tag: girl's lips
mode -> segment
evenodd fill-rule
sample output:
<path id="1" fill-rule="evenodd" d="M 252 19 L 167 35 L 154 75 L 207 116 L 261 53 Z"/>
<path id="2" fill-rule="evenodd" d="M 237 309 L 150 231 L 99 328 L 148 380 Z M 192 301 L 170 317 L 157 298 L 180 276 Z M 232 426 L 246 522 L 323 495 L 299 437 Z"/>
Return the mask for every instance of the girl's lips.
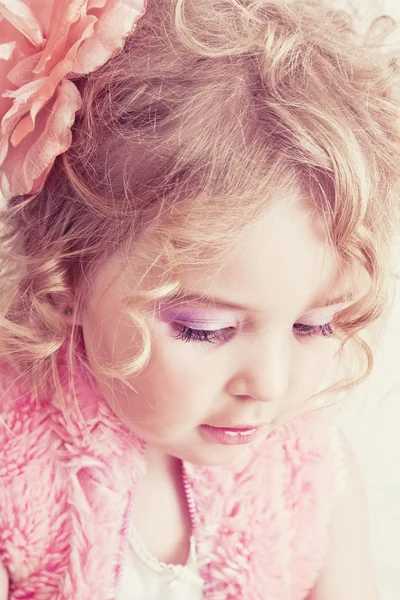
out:
<path id="1" fill-rule="evenodd" d="M 205 424 L 200 426 L 202 431 L 207 438 L 211 438 L 217 442 L 226 445 L 233 445 L 250 443 L 259 433 L 261 426 L 225 427 L 215 427 Z"/>

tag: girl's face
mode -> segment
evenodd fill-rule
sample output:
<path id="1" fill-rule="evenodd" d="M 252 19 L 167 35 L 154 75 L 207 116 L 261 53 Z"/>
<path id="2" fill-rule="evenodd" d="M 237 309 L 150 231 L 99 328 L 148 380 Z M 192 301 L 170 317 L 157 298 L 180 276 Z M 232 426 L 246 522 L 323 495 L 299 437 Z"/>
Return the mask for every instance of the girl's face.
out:
<path id="1" fill-rule="evenodd" d="M 178 302 L 162 302 L 149 311 L 146 318 L 150 326 L 153 348 L 149 363 L 141 373 L 128 379 L 128 384 L 96 375 L 99 389 L 120 419 L 157 451 L 197 464 L 220 464 L 234 457 L 254 440 L 259 439 L 276 423 L 284 421 L 307 408 L 307 400 L 321 385 L 339 346 L 338 338 L 328 337 L 331 318 L 343 305 L 338 297 L 346 290 L 338 288 L 339 279 L 335 256 L 325 243 L 319 221 L 296 203 L 280 205 L 253 227 L 245 247 L 227 264 L 183 269 L 182 287 L 187 298 Z M 80 320 L 90 365 L 94 369 L 98 360 L 124 360 L 137 354 L 140 337 L 134 324 L 123 314 L 121 299 L 138 287 L 134 261 L 127 267 L 125 262 L 114 259 L 107 263 L 95 281 L 91 305 Z M 258 427 L 256 433 L 239 431 L 229 428 L 251 428 Z M 213 297 L 208 305 L 204 297 Z"/>

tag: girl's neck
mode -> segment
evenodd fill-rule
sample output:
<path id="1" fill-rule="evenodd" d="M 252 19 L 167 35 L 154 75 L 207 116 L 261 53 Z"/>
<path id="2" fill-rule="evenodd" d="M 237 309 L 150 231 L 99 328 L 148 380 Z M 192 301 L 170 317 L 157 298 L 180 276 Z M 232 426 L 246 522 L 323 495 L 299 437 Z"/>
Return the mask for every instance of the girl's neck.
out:
<path id="1" fill-rule="evenodd" d="M 176 458 L 161 452 L 156 448 L 148 446 L 145 454 L 147 470 L 145 475 L 140 480 L 135 496 L 133 512 L 133 524 L 136 531 L 145 547 L 154 557 L 163 562 L 175 564 L 185 564 L 189 554 L 192 529 L 182 477 L 182 461 Z"/>
<path id="2" fill-rule="evenodd" d="M 181 478 L 182 466 L 182 462 L 180 459 L 168 454 L 149 444 L 146 447 L 145 455 L 146 467 L 146 478 L 153 479 L 151 478 L 162 479 L 166 478 L 169 479 L 175 479 L 177 475 Z"/>

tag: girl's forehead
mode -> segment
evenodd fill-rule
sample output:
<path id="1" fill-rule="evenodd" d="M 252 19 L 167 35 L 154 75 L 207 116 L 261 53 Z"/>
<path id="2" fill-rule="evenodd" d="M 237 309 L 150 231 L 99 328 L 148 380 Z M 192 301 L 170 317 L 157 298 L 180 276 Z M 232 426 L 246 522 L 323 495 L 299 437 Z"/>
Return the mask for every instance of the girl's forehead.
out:
<path id="1" fill-rule="evenodd" d="M 229 295 L 241 300 L 236 303 L 262 307 L 290 300 L 298 300 L 310 309 L 353 299 L 365 284 L 361 271 L 357 272 L 355 266 L 343 266 L 336 250 L 330 246 L 321 226 L 315 215 L 284 208 L 270 220 L 267 215 L 263 223 L 259 222 L 244 242 L 240 244 L 230 259 L 206 266 L 192 267 L 182 270 L 182 281 L 183 287 L 206 290 L 216 297 Z"/>
<path id="2" fill-rule="evenodd" d="M 180 273 L 181 288 L 176 296 L 188 302 L 196 302 L 210 306 L 218 306 L 256 312 L 268 310 L 275 313 L 284 304 L 288 307 L 293 306 L 293 311 L 319 307 L 349 299 L 349 283 L 339 264 L 337 254 L 327 243 L 318 226 L 313 215 L 291 209 L 283 208 L 271 218 L 268 215 L 254 225 L 231 253 L 223 259 L 218 258 L 213 261 L 211 249 L 206 260 L 195 264 L 183 264 Z"/>
<path id="3" fill-rule="evenodd" d="M 282 273 L 283 268 L 299 263 L 305 266 L 312 264 L 314 269 L 326 263 L 331 273 L 333 265 L 337 262 L 335 249 L 330 246 L 322 221 L 317 214 L 294 204 L 286 204 L 282 203 L 264 215 L 245 229 L 222 259 L 217 257 L 213 263 L 212 256 L 212 247 L 206 252 L 208 256 L 206 261 L 212 274 L 212 269 L 239 271 L 241 267 L 251 272 L 264 265 L 267 271 L 270 267 L 278 267 Z M 199 272 L 203 266 L 199 261 Z"/>
<path id="4" fill-rule="evenodd" d="M 336 250 L 329 245 L 322 221 L 314 211 L 305 209 L 303 202 L 290 201 L 282 203 L 261 217 L 244 231 L 244 235 L 239 237 L 236 246 L 230 247 L 224 255 L 213 256 L 213 247 L 205 248 L 196 262 L 181 262 L 179 269 L 182 293 L 188 300 L 195 301 L 196 296 L 208 304 L 228 304 L 246 307 L 255 311 L 270 308 L 283 302 L 296 301 L 298 305 L 306 307 L 321 306 L 341 300 L 341 294 L 349 298 L 354 277 L 350 277 L 340 264 Z M 163 268 L 154 267 L 149 269 L 149 264 L 137 258 L 143 255 L 140 250 L 123 259 L 123 264 L 115 259 L 114 266 L 119 272 L 119 286 L 124 285 L 120 292 L 127 295 L 139 289 L 150 288 L 159 285 L 164 273 Z M 151 239 L 146 242 L 151 245 Z"/>

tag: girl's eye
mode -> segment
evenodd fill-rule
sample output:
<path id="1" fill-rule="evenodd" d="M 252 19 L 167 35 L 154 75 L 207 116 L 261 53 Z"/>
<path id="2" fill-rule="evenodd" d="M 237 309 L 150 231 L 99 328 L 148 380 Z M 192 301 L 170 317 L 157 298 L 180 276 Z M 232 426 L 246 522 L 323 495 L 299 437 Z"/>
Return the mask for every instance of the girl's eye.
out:
<path id="1" fill-rule="evenodd" d="M 229 341 L 233 336 L 236 330 L 235 327 L 228 327 L 216 330 L 195 329 L 187 326 L 175 323 L 175 327 L 177 330 L 173 337 L 176 339 L 180 339 L 185 342 L 189 342 L 194 341 L 198 342 L 219 343 Z M 322 325 L 309 325 L 298 323 L 294 324 L 293 328 L 299 336 L 316 336 L 331 337 L 334 333 L 332 322 Z"/>
<path id="2" fill-rule="evenodd" d="M 316 336 L 331 337 L 334 333 L 332 321 L 323 325 L 309 325 L 298 323 L 294 324 L 294 329 L 296 333 L 300 336 Z"/>
<path id="3" fill-rule="evenodd" d="M 228 327 L 216 330 L 194 329 L 190 327 L 176 323 L 175 326 L 177 330 L 176 334 L 172 337 L 176 339 L 180 339 L 186 342 L 194 341 L 211 343 L 226 342 L 232 337 L 235 331 L 235 327 Z"/>

